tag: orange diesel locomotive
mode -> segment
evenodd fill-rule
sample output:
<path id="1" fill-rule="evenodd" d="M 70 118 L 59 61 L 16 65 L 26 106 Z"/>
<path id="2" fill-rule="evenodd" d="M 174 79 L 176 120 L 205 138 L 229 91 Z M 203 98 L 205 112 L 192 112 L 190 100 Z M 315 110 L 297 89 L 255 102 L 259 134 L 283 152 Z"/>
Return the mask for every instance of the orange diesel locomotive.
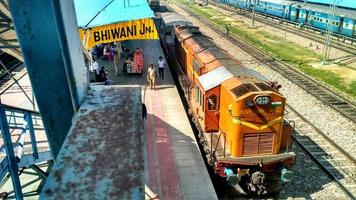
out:
<path id="1" fill-rule="evenodd" d="M 175 57 L 179 65 L 176 69 L 179 81 L 183 89 L 190 108 L 190 112 L 196 125 L 200 131 L 199 135 L 200 141 L 203 146 L 208 162 L 214 169 L 216 174 L 222 177 L 226 177 L 227 181 L 239 192 L 243 194 L 250 193 L 263 194 L 280 191 L 284 183 L 290 182 L 293 174 L 291 170 L 295 160 L 295 154 L 290 152 L 292 128 L 291 124 L 283 120 L 286 98 L 267 82 L 265 78 L 256 72 L 245 67 L 237 60 L 232 57 L 225 51 L 216 46 L 209 37 L 202 34 L 197 27 L 187 26 L 176 26 L 172 33 L 174 50 L 168 54 Z"/>

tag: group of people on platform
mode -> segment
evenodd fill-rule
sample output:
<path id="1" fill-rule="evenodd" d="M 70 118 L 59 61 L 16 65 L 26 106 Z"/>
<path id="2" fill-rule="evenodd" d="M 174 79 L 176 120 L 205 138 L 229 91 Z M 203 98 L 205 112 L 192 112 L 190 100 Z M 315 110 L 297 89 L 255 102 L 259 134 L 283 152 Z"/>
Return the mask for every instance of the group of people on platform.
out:
<path id="1" fill-rule="evenodd" d="M 110 80 L 108 74 L 108 69 L 107 71 L 103 65 L 100 69 L 98 64 L 95 58 L 93 58 L 93 61 L 90 67 L 90 71 L 94 73 L 95 75 L 95 82 L 104 82 L 105 85 L 110 85 L 112 84 L 112 80 Z"/>
<path id="2" fill-rule="evenodd" d="M 113 61 L 114 63 L 115 71 L 115 75 L 119 76 L 120 74 L 120 69 L 119 71 L 120 65 L 120 60 L 122 55 L 124 55 L 125 60 L 122 72 L 127 73 L 142 73 L 142 71 L 144 67 L 144 56 L 142 51 L 140 48 L 136 48 L 135 51 L 131 52 L 129 48 L 121 45 L 120 41 L 115 43 L 111 43 L 103 45 L 96 45 L 92 50 L 92 57 L 97 59 L 103 56 L 103 58 L 109 61 L 109 62 Z"/>
<path id="3" fill-rule="evenodd" d="M 125 59 L 121 73 L 142 73 L 144 68 L 144 56 L 143 52 L 140 48 L 136 48 L 132 53 L 129 48 L 121 46 L 121 42 L 117 42 L 103 45 L 96 45 L 92 50 L 92 63 L 90 66 L 89 70 L 95 74 L 95 82 L 103 82 L 107 85 L 111 85 L 112 81 L 109 79 L 108 72 L 103 65 L 100 69 L 97 60 L 102 56 L 110 62 L 113 61 L 115 69 L 115 75 L 120 76 L 120 61 L 122 54 Z M 148 70 L 147 75 L 147 79 L 149 83 L 151 89 L 156 89 L 156 79 L 157 75 L 156 70 L 153 64 L 150 64 Z M 160 56 L 157 62 L 159 78 L 163 80 L 164 78 L 164 69 L 166 64 L 162 56 Z"/>

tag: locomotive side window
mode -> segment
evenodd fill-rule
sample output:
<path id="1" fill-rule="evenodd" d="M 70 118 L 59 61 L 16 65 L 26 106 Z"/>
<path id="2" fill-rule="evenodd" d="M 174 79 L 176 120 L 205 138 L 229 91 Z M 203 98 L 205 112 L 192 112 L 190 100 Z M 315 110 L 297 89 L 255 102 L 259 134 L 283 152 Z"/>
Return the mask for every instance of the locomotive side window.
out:
<path id="1" fill-rule="evenodd" d="M 200 92 L 199 87 L 197 87 L 195 88 L 196 92 L 196 101 L 197 103 L 200 102 Z"/>
<path id="2" fill-rule="evenodd" d="M 216 110 L 217 106 L 217 97 L 216 95 L 212 95 L 208 97 L 208 110 L 211 111 Z"/>
<path id="3" fill-rule="evenodd" d="M 199 87 L 196 87 L 196 102 L 200 104 L 199 105 L 203 108 L 201 109 L 204 110 L 204 95 L 201 91 Z"/>
<path id="4" fill-rule="evenodd" d="M 200 72 L 200 64 L 194 59 L 193 63 L 193 67 L 196 74 L 197 73 L 199 76 Z"/>

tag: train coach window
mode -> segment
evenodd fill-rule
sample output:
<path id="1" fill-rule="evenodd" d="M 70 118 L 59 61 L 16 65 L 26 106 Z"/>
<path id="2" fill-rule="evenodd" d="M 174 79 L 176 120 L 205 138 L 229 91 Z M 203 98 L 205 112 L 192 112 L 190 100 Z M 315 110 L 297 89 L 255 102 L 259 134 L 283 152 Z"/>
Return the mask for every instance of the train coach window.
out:
<path id="1" fill-rule="evenodd" d="M 212 95 L 208 97 L 208 110 L 211 111 L 216 110 L 217 106 L 217 97 L 216 95 Z"/>

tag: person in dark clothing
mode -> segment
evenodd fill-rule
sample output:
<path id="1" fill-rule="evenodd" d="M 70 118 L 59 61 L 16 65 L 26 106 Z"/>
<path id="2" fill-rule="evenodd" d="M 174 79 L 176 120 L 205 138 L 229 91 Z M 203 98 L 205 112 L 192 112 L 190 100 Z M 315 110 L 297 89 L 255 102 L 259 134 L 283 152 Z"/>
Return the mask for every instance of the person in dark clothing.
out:
<path id="1" fill-rule="evenodd" d="M 231 24 L 230 23 L 226 25 L 226 32 L 227 36 L 229 36 L 231 29 Z"/>
<path id="2" fill-rule="evenodd" d="M 144 103 L 142 103 L 142 120 L 147 119 L 147 109 Z"/>
<path id="3" fill-rule="evenodd" d="M 104 67 L 102 66 L 99 72 L 99 78 L 98 82 L 105 82 L 107 78 L 106 75 L 106 71 Z"/>
<path id="4" fill-rule="evenodd" d="M 142 127 L 145 128 L 145 120 L 144 122 L 145 118 L 147 121 L 147 109 L 145 104 L 143 102 L 142 104 Z"/>

